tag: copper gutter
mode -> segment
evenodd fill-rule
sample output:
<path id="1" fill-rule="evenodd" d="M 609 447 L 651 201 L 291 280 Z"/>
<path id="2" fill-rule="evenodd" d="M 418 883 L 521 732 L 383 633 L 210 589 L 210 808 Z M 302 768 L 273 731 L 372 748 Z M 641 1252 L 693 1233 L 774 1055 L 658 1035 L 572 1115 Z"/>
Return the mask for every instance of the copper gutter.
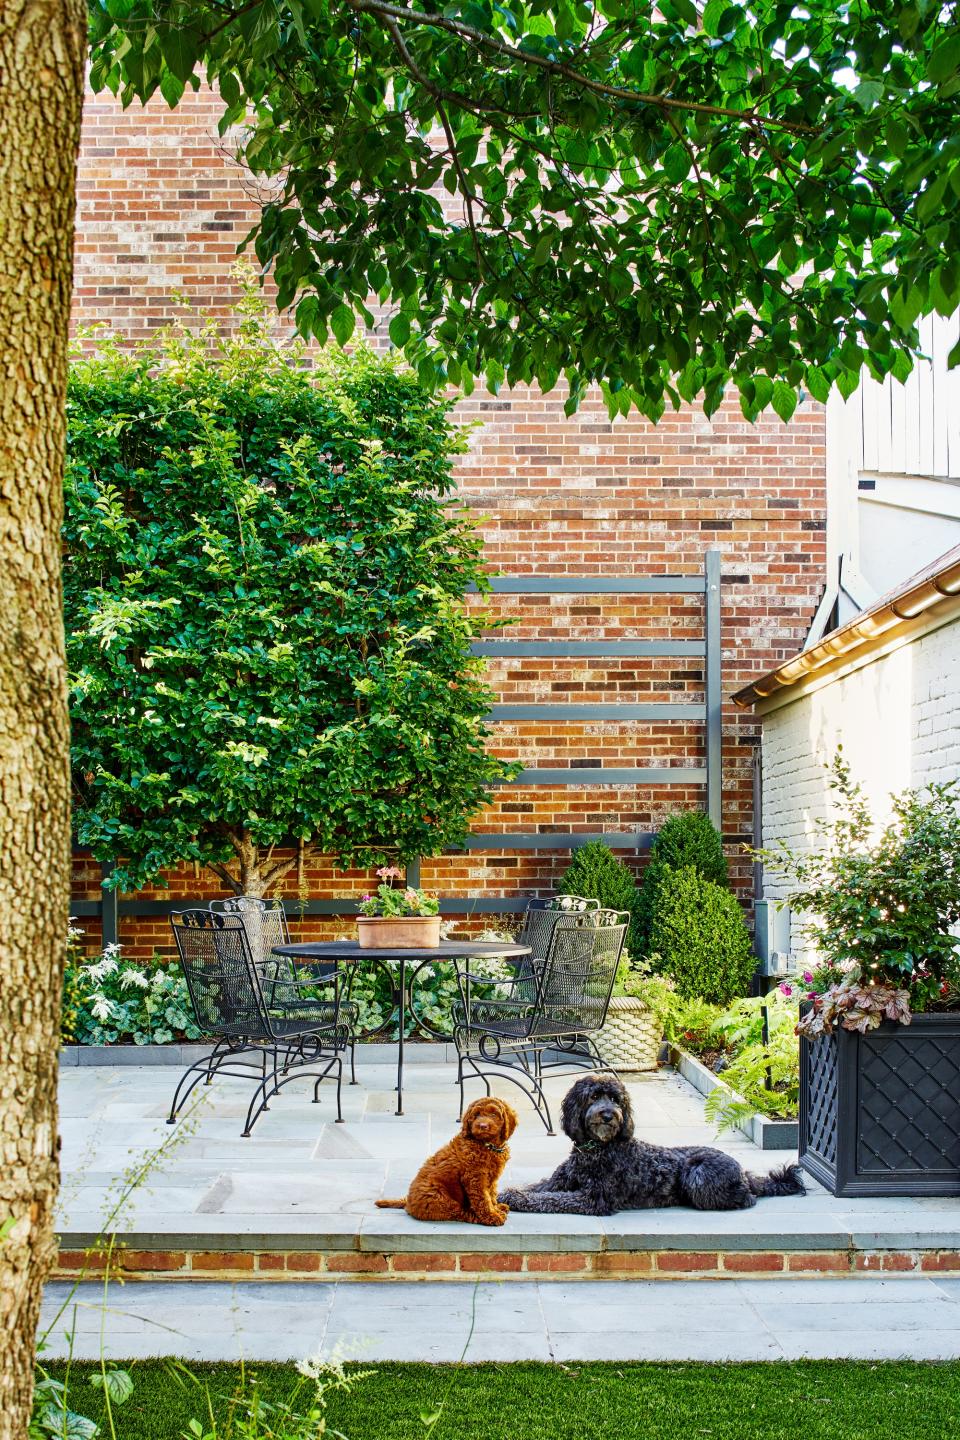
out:
<path id="1" fill-rule="evenodd" d="M 909 623 L 947 600 L 960 596 L 960 547 L 956 547 L 902 587 L 800 654 L 759 678 L 733 695 L 732 699 L 738 707 L 746 709 L 790 686 L 813 673 L 852 655 L 854 651 L 868 647 L 873 641 L 898 627 L 908 627 Z"/>

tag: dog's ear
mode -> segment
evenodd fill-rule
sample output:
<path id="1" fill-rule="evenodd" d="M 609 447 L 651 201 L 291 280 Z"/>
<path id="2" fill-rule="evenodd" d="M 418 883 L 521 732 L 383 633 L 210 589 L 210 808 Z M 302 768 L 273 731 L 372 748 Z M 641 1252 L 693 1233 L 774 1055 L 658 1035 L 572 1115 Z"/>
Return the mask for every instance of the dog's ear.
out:
<path id="1" fill-rule="evenodd" d="M 584 1121 L 584 1113 L 588 1104 L 588 1098 L 593 1085 L 592 1077 L 584 1077 L 573 1084 L 564 1097 L 561 1107 L 561 1128 L 574 1145 L 583 1143 L 587 1138 Z"/>
<path id="2" fill-rule="evenodd" d="M 497 1101 L 502 1113 L 503 1123 L 503 1136 L 504 1140 L 508 1140 L 517 1128 L 518 1120 L 518 1115 L 511 1105 L 501 1099 Z"/>
<path id="3" fill-rule="evenodd" d="M 630 1140 L 634 1137 L 635 1125 L 631 1101 L 628 1091 L 619 1079 L 615 1077 L 618 1104 L 621 1108 L 623 1116 L 622 1126 L 618 1139 Z"/>
<path id="4" fill-rule="evenodd" d="M 463 1113 L 461 1127 L 461 1134 L 465 1137 L 470 1138 L 472 1123 L 476 1118 L 481 1106 L 487 1103 L 485 1099 L 481 1100 L 479 1099 L 472 1102 Z"/>

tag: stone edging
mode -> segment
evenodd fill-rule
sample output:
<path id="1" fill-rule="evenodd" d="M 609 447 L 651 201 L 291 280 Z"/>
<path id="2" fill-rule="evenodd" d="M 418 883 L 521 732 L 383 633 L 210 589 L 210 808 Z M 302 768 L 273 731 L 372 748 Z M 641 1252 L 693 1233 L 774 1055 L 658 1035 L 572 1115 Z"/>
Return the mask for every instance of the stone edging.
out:
<path id="1" fill-rule="evenodd" d="M 735 1126 L 763 1151 L 796 1150 L 799 1144 L 799 1122 L 795 1120 L 778 1120 L 755 1113 L 744 1119 L 736 1121 Z M 714 1074 L 694 1056 L 673 1045 L 670 1050 L 670 1060 L 677 1070 L 704 1098 L 717 1089 L 722 1089 L 735 1100 L 742 1100 L 722 1079 Z"/>
<path id="2" fill-rule="evenodd" d="M 113 1267 L 117 1278 L 133 1280 L 258 1281 L 432 1281 L 491 1276 L 501 1279 L 524 1280 L 627 1279 L 645 1277 L 653 1280 L 692 1279 L 794 1278 L 855 1277 L 867 1273 L 881 1273 L 891 1278 L 901 1274 L 960 1273 L 960 1251 L 834 1250 L 683 1251 L 655 1250 L 548 1253 L 480 1252 L 465 1251 L 397 1252 L 240 1250 L 236 1251 L 170 1250 L 139 1251 L 120 1249 L 114 1252 Z M 103 1251 L 61 1250 L 55 1278 L 100 1283 L 107 1261 Z"/>
<path id="3" fill-rule="evenodd" d="M 60 1049 L 60 1063 L 62 1067 L 127 1066 L 134 1065 L 186 1067 L 207 1056 L 213 1047 L 212 1042 L 205 1044 L 167 1044 L 99 1046 L 69 1045 Z M 404 1051 L 405 1064 L 456 1062 L 454 1045 L 441 1042 L 407 1041 Z M 358 1043 L 356 1053 L 357 1063 L 397 1064 L 397 1043 L 371 1043 Z"/>

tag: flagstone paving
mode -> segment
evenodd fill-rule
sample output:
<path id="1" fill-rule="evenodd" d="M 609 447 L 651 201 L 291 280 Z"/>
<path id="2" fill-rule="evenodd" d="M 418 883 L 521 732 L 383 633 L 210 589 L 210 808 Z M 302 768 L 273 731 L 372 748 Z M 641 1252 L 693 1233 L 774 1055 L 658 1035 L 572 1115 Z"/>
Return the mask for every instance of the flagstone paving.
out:
<path id="1" fill-rule="evenodd" d="M 667 1360 L 738 1361 L 810 1358 L 942 1360 L 960 1358 L 960 1280 L 945 1278 L 862 1278 L 837 1280 L 662 1281 L 439 1284 L 242 1284 L 179 1282 L 114 1286 L 107 1297 L 104 1354 L 117 1359 L 177 1356 L 192 1360 L 297 1360 L 312 1356 L 369 1361 Z M 73 1331 L 72 1354 L 82 1360 L 101 1356 L 101 1299 L 94 1287 L 81 1287 L 50 1336 L 44 1355 L 55 1359 L 68 1353 L 67 1330 Z M 69 1288 L 60 1283 L 47 1287 L 41 1331 L 50 1325 Z"/>
<path id="2" fill-rule="evenodd" d="M 457 1098 L 452 1065 L 421 1063 L 407 1066 L 405 1116 L 392 1115 L 394 1073 L 389 1065 L 361 1061 L 358 1087 L 343 1086 L 345 1125 L 334 1124 L 332 1089 L 323 1086 L 320 1105 L 310 1103 L 310 1083 L 288 1085 L 246 1141 L 239 1136 L 246 1104 L 244 1085 L 226 1080 L 200 1090 L 193 1115 L 172 1128 L 164 1122 L 177 1073 L 166 1067 L 76 1067 L 64 1069 L 61 1079 L 64 1181 L 59 1224 L 64 1248 L 84 1246 L 100 1232 L 117 1196 L 123 1174 L 162 1144 L 168 1146 L 127 1202 L 116 1226 L 132 1247 L 202 1238 L 212 1247 L 236 1248 L 261 1242 L 379 1248 L 394 1242 L 401 1248 L 432 1250 L 448 1245 L 471 1250 L 633 1248 L 646 1239 L 653 1248 L 716 1246 L 729 1249 L 871 1247 L 960 1249 L 960 1204 L 955 1200 L 834 1199 L 812 1180 L 806 1196 L 762 1201 L 750 1211 L 710 1215 L 681 1209 L 627 1212 L 608 1218 L 512 1215 L 504 1228 L 419 1224 L 399 1211 L 378 1211 L 376 1198 L 402 1195 L 422 1160 L 456 1130 Z M 762 1152 L 737 1130 L 719 1136 L 704 1120 L 702 1098 L 671 1070 L 630 1081 L 639 1135 L 661 1143 L 719 1143 L 748 1167 L 759 1172 L 793 1158 L 782 1152 Z M 507 1181 L 521 1184 L 549 1173 L 569 1150 L 564 1136 L 548 1137 L 526 1101 L 518 1100 L 521 1123 L 512 1139 Z M 548 1080 L 551 1103 L 556 1109 L 570 1077 Z M 499 1082 L 494 1090 L 511 1099 L 510 1082 Z"/>

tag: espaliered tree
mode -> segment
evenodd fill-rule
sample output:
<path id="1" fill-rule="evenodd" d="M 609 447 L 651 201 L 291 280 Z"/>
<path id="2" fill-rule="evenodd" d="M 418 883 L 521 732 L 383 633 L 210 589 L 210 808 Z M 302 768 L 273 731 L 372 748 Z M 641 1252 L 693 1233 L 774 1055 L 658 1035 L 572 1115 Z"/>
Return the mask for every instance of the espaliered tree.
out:
<path id="1" fill-rule="evenodd" d="M 212 333 L 170 332 L 161 350 L 113 345 L 73 365 L 69 389 L 64 579 L 77 841 L 101 859 L 117 860 L 114 883 L 138 888 L 183 859 L 203 863 L 238 893 L 263 895 L 310 854 L 333 852 L 345 866 L 436 853 L 462 839 L 471 817 L 512 769 L 486 752 L 484 719 L 493 698 L 470 648 L 485 611 L 464 598 L 466 587 L 488 588 L 476 525 L 451 495 L 451 461 L 465 443 L 448 419 L 449 402 L 429 397 L 406 368 L 368 352 L 322 354 L 311 371 L 267 337 L 260 305 L 249 295 L 239 336 L 217 344 Z"/>
<path id="2" fill-rule="evenodd" d="M 612 415 L 637 406 L 650 417 L 699 394 L 710 413 L 732 383 L 751 418 L 768 405 L 789 419 L 801 388 L 824 400 L 833 384 L 850 394 L 866 364 L 875 375 L 908 373 L 921 313 L 950 314 L 960 301 L 960 10 L 956 0 L 886 0 L 876 3 L 698 0 L 459 0 L 444 6 L 389 0 L 93 0 L 93 83 L 133 100 L 159 93 L 172 105 L 203 78 L 218 88 L 238 153 L 256 175 L 283 178 L 253 233 L 257 256 L 276 275 L 281 306 L 294 304 L 302 333 L 346 342 L 375 299 L 391 311 L 390 334 L 428 383 L 567 383 L 572 410 L 591 381 L 601 382 Z"/>
<path id="3" fill-rule="evenodd" d="M 603 0 L 455 0 L 442 8 L 370 0 L 94 0 L 91 80 L 131 101 L 159 94 L 174 106 L 186 88 L 209 80 L 223 98 L 223 126 L 254 173 L 283 178 L 276 202 L 266 207 L 253 240 L 304 334 L 347 341 L 374 298 L 390 311 L 389 330 L 426 383 L 566 383 L 573 409 L 592 380 L 601 382 L 610 410 L 658 416 L 666 404 L 700 394 L 709 412 L 732 383 L 749 417 L 771 404 L 789 418 L 802 386 L 815 396 L 854 389 L 864 363 L 876 374 L 906 374 L 917 345 L 916 318 L 960 305 L 960 7 L 957 0 L 889 0 L 728 3 L 724 0 Z M 26 1435 L 31 1389 L 31 1350 L 42 1279 L 51 1253 L 55 1170 L 57 1014 L 68 876 L 66 693 L 58 609 L 66 328 L 70 295 L 75 173 L 84 68 L 81 0 L 10 0 L 0 8 L 0 364 L 4 445 L 0 445 L 0 930 L 0 1088 L 9 1099 L 0 1168 L 0 1440 Z"/>

